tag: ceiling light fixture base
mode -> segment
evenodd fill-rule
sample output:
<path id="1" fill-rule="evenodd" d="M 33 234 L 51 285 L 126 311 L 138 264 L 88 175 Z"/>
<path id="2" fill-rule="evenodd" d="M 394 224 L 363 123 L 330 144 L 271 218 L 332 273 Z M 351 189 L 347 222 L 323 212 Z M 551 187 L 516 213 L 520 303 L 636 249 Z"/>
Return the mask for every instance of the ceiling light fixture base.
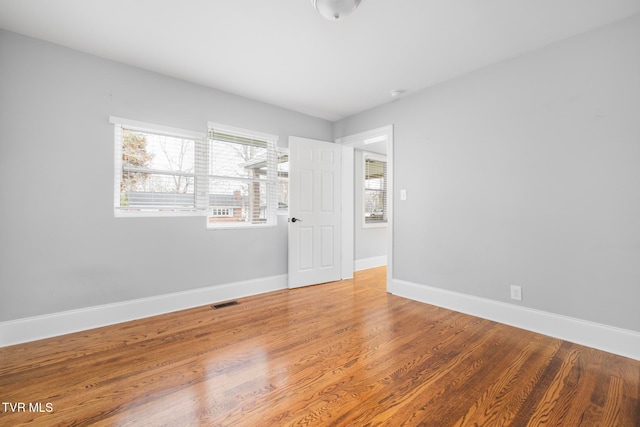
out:
<path id="1" fill-rule="evenodd" d="M 362 0 L 311 0 L 313 6 L 320 14 L 320 15 L 329 20 L 336 21 L 342 19 L 351 13 L 357 8 L 361 1 Z"/>

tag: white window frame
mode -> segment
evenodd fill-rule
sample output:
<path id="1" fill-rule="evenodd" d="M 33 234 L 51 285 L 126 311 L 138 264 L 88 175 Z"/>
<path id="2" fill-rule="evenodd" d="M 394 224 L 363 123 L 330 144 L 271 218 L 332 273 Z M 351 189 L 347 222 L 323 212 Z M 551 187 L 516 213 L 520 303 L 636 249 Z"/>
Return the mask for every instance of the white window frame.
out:
<path id="1" fill-rule="evenodd" d="M 164 217 L 187 216 L 202 216 L 207 214 L 201 201 L 203 181 L 198 177 L 203 174 L 203 170 L 194 170 L 196 188 L 194 192 L 194 208 L 190 209 L 162 210 L 151 208 L 146 210 L 136 211 L 123 210 L 120 204 L 121 200 L 120 188 L 122 180 L 122 129 L 194 140 L 196 144 L 196 156 L 205 146 L 206 134 L 202 132 L 165 126 L 151 123 L 111 116 L 109 120 L 114 127 L 114 217 Z M 196 158 L 195 163 L 197 169 L 199 163 Z"/>
<path id="2" fill-rule="evenodd" d="M 278 201 L 277 194 L 277 148 L 278 136 L 266 133 L 208 121 L 207 142 L 212 129 L 219 132 L 261 140 L 267 142 L 267 155 L 268 159 L 274 159 L 270 167 L 270 160 L 267 161 L 267 179 L 265 184 L 267 185 L 267 218 L 265 223 L 239 222 L 210 222 L 208 215 L 206 226 L 208 230 L 242 229 L 253 228 L 268 228 L 277 226 L 277 205 Z M 224 179 L 224 177 L 217 177 L 207 174 L 207 180 L 219 178 Z M 207 165 L 209 161 L 207 158 Z M 207 184 L 207 191 L 209 187 Z M 234 177 L 228 177 L 234 179 Z"/>
<path id="3" fill-rule="evenodd" d="M 387 175 L 388 173 L 388 169 L 387 156 L 380 154 L 364 151 L 363 150 L 362 163 L 362 177 L 361 181 L 362 189 L 362 210 L 361 215 L 363 228 L 380 228 L 388 226 L 388 217 L 386 222 L 380 222 L 368 223 L 365 216 L 366 212 L 366 163 L 368 159 L 387 163 Z M 385 179 L 385 188 L 386 198 L 389 198 L 388 187 L 388 175 Z M 387 211 L 384 215 L 388 215 Z"/>

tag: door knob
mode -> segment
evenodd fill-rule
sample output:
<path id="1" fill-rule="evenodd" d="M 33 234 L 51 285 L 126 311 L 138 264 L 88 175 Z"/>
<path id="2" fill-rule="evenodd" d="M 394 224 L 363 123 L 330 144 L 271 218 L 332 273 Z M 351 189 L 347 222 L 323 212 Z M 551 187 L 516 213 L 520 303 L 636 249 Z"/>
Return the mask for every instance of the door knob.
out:
<path id="1" fill-rule="evenodd" d="M 294 217 L 289 220 L 294 223 L 299 221 L 302 222 L 302 220 Z"/>

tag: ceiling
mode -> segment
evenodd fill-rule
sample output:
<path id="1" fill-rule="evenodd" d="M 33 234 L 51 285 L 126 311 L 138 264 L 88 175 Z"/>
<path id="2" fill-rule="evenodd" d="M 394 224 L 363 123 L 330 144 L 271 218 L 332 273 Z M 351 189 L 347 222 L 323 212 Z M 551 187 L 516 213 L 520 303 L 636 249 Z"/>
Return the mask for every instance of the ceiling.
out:
<path id="1" fill-rule="evenodd" d="M 334 121 L 391 101 L 391 90 L 404 90 L 407 95 L 471 71 L 624 18 L 640 12 L 640 0 L 364 0 L 352 15 L 336 22 L 324 20 L 307 0 L 0 0 L 0 28 L 48 41 L 74 49 L 325 119 Z"/>

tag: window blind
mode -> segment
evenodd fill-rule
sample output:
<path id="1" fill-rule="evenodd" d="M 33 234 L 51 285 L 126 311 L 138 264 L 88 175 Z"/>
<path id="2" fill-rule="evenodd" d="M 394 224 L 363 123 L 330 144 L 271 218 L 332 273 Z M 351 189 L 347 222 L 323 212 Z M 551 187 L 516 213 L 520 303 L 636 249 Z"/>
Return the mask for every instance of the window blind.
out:
<path id="1" fill-rule="evenodd" d="M 230 226 L 275 225 L 278 202 L 276 136 L 234 128 L 209 122 L 209 127 L 207 148 L 208 152 L 208 227 L 212 228 Z M 229 215 L 219 215 L 223 212 Z"/>
<path id="2" fill-rule="evenodd" d="M 387 165 L 386 158 L 382 156 L 364 153 L 364 198 L 363 202 L 364 210 L 364 224 L 387 224 Z"/>
<path id="3" fill-rule="evenodd" d="M 197 195 L 201 189 L 203 181 L 197 177 L 207 170 L 205 160 L 202 154 L 204 143 L 201 133 L 120 119 L 112 118 L 115 128 L 116 165 L 115 182 L 115 198 L 114 202 L 116 214 L 193 214 L 198 212 L 199 206 Z"/>

